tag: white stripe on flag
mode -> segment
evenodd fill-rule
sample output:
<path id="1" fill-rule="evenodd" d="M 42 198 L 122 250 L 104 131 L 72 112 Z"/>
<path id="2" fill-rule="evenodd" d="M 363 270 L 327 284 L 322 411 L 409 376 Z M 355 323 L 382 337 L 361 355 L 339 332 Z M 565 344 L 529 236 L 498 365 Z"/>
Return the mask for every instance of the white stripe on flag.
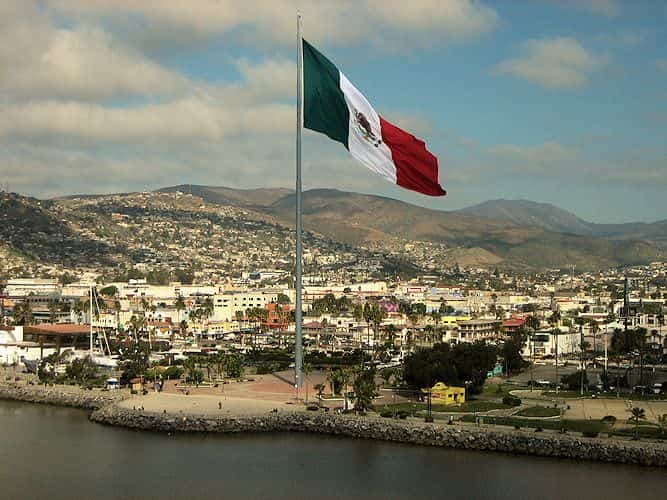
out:
<path id="1" fill-rule="evenodd" d="M 391 150 L 382 140 L 379 116 L 366 99 L 350 82 L 341 71 L 340 74 L 340 86 L 349 110 L 350 119 L 349 123 L 348 146 L 351 155 L 371 170 L 384 177 L 396 185 L 396 168 L 392 158 Z M 365 118 L 370 126 L 372 134 L 368 134 L 362 125 Z"/>

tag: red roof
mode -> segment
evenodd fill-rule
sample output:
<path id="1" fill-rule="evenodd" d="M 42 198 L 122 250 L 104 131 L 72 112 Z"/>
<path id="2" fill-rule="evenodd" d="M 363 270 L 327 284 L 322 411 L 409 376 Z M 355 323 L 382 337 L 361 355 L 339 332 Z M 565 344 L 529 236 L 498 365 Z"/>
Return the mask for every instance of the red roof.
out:
<path id="1" fill-rule="evenodd" d="M 90 330 L 90 325 L 82 324 L 69 324 L 63 323 L 59 324 L 43 323 L 41 324 L 33 325 L 26 327 L 26 333 L 56 335 L 76 335 L 89 334 Z"/>
<path id="2" fill-rule="evenodd" d="M 518 327 L 523 325 L 527 322 L 526 321 L 525 319 L 517 318 L 511 318 L 503 321 L 503 326 L 506 327 Z"/>

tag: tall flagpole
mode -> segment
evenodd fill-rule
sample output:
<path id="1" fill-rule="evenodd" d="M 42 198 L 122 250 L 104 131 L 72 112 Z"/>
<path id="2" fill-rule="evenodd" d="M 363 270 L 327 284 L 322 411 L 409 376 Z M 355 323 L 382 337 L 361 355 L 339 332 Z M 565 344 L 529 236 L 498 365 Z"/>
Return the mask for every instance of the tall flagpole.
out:
<path id="1" fill-rule="evenodd" d="M 295 290 L 296 294 L 295 307 L 295 386 L 298 390 L 302 382 L 302 283 L 302 195 L 301 172 L 301 141 L 303 121 L 302 101 L 303 85 L 302 79 L 303 65 L 303 56 L 301 14 L 297 12 L 297 116 L 296 139 L 296 236 L 295 279 Z"/>

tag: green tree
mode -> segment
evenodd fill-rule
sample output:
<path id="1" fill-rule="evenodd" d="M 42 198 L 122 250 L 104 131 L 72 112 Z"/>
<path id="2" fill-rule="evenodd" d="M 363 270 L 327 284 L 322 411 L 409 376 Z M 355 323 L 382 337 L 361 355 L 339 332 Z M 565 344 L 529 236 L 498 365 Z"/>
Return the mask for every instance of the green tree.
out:
<path id="1" fill-rule="evenodd" d="M 452 347 L 447 343 L 439 343 L 428 349 L 419 349 L 405 358 L 403 369 L 403 376 L 407 384 L 417 388 L 429 387 L 440 380 L 448 385 L 461 386 L 467 385 L 473 393 L 479 392 L 484 384 L 487 374 L 495 365 L 497 357 L 496 348 L 483 342 L 461 343 Z"/>
<path id="2" fill-rule="evenodd" d="M 33 315 L 32 310 L 30 305 L 26 300 L 14 306 L 12 315 L 13 319 L 15 325 L 23 325 L 23 326 L 32 324 L 33 320 Z"/>
<path id="3" fill-rule="evenodd" d="M 114 297 L 117 295 L 118 291 L 117 287 L 113 285 L 109 285 L 99 290 L 99 294 L 106 297 Z"/>
<path id="4" fill-rule="evenodd" d="M 329 383 L 333 395 L 340 395 L 343 388 L 343 371 L 340 367 L 329 371 L 327 375 L 327 380 Z"/>
<path id="5" fill-rule="evenodd" d="M 373 404 L 373 399 L 378 395 L 377 386 L 375 382 L 375 369 L 371 368 L 366 368 L 357 373 L 353 384 L 353 388 L 355 397 L 354 409 L 358 411 L 366 411 L 372 408 Z"/>
<path id="6" fill-rule="evenodd" d="M 225 360 L 225 371 L 230 378 L 238 379 L 242 378 L 244 369 L 243 366 L 243 358 L 240 354 L 236 353 L 231 353 L 226 355 Z"/>
<path id="7" fill-rule="evenodd" d="M 286 294 L 280 293 L 279 293 L 277 297 L 277 303 L 280 304 L 289 304 L 291 303 L 290 299 Z"/>
<path id="8" fill-rule="evenodd" d="M 525 368 L 528 364 L 523 358 L 521 354 L 525 345 L 526 339 L 525 333 L 521 331 L 515 331 L 504 342 L 500 348 L 500 354 L 503 358 L 506 367 L 507 375 L 517 372 Z"/>
<path id="9" fill-rule="evenodd" d="M 143 375 L 148 367 L 148 351 L 137 342 L 132 342 L 130 345 L 119 349 L 119 360 L 118 364 L 121 371 L 121 377 L 120 381 L 122 385 L 127 385 L 131 379 L 138 377 Z"/>
<path id="10" fill-rule="evenodd" d="M 631 411 L 631 415 L 630 420 L 634 422 L 635 426 L 635 440 L 638 439 L 639 425 L 640 421 L 646 418 L 645 409 L 638 407 L 632 407 L 630 411 Z"/>
<path id="11" fill-rule="evenodd" d="M 561 376 L 561 382 L 564 386 L 570 390 L 574 390 L 581 386 L 582 377 L 584 385 L 588 385 L 588 379 L 586 374 L 584 370 L 580 370 L 573 373 Z"/>
<path id="12" fill-rule="evenodd" d="M 187 378 L 187 382 L 193 384 L 197 387 L 203 382 L 204 378 L 204 374 L 202 370 L 198 369 L 193 369 L 189 374 Z"/>
<path id="13" fill-rule="evenodd" d="M 526 318 L 526 327 L 531 331 L 530 338 L 530 375 L 531 383 L 534 379 L 533 373 L 534 357 L 534 350 L 535 334 L 540 326 L 540 321 L 535 315 L 531 315 Z M 530 386 L 532 392 L 533 387 L 532 382 Z"/>
<path id="14" fill-rule="evenodd" d="M 67 378 L 81 385 L 85 385 L 89 381 L 97 377 L 97 368 L 90 355 L 83 358 L 75 358 L 67 365 L 65 375 L 66 373 Z"/>
<path id="15" fill-rule="evenodd" d="M 183 297 L 179 294 L 174 304 L 175 307 L 177 311 L 177 316 L 178 316 L 177 320 L 180 324 L 181 319 L 180 315 L 181 311 L 185 309 L 186 307 L 185 301 L 184 301 Z"/>
<path id="16" fill-rule="evenodd" d="M 390 382 L 392 378 L 396 378 L 397 373 L 397 369 L 394 367 L 388 367 L 381 370 L 380 371 L 380 376 L 386 386 L 389 386 Z"/>
<path id="17" fill-rule="evenodd" d="M 319 383 L 314 385 L 314 389 L 316 390 L 318 397 L 318 403 L 322 403 L 321 402 L 323 396 L 323 393 L 325 389 L 325 385 L 321 383 Z"/>

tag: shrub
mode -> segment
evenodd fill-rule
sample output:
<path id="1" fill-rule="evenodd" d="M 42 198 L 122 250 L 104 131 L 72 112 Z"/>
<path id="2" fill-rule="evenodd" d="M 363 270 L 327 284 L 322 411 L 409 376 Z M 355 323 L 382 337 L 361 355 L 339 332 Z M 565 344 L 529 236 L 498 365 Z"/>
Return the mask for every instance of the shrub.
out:
<path id="1" fill-rule="evenodd" d="M 598 437 L 599 433 L 598 431 L 588 430 L 582 432 L 582 436 L 585 437 L 593 438 Z"/>
<path id="2" fill-rule="evenodd" d="M 399 410 L 396 414 L 396 416 L 400 419 L 405 419 L 409 416 L 409 412 L 405 410 Z"/>
<path id="3" fill-rule="evenodd" d="M 383 410 L 380 412 L 380 416 L 384 418 L 392 418 L 393 416 L 393 412 L 390 410 Z"/>
<path id="4" fill-rule="evenodd" d="M 504 396 L 502 400 L 503 404 L 510 406 L 516 407 L 521 405 L 521 399 L 515 396 L 509 394 L 505 396 Z"/>
<path id="5" fill-rule="evenodd" d="M 541 432 L 543 431 L 542 427 L 536 427 L 534 432 Z"/>
<path id="6" fill-rule="evenodd" d="M 514 425 L 515 430 L 520 430 L 521 428 L 521 426 L 517 424 L 518 425 Z"/>

